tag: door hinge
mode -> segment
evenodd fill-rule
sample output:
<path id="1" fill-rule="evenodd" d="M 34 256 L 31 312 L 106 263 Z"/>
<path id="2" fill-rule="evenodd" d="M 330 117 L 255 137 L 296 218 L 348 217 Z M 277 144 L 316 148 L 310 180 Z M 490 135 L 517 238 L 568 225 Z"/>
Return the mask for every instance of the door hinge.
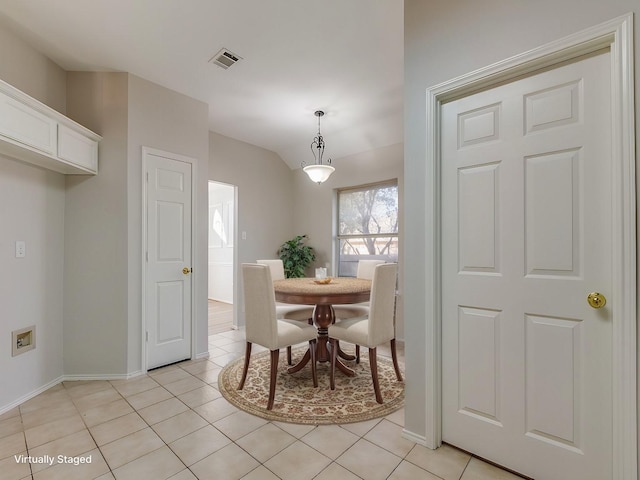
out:
<path id="1" fill-rule="evenodd" d="M 146 172 L 146 181 L 148 184 L 149 180 L 149 172 Z"/>
<path id="2" fill-rule="evenodd" d="M 145 253 L 146 260 L 148 263 L 149 259 L 149 255 L 147 250 Z"/>
<path id="3" fill-rule="evenodd" d="M 149 335 L 147 330 L 145 333 L 145 340 L 147 343 L 149 339 Z"/>

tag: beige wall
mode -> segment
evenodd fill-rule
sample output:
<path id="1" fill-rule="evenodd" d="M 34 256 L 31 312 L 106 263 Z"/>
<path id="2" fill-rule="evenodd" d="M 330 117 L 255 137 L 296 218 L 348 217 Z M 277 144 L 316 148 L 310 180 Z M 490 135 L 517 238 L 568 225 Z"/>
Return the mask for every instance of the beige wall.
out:
<path id="1" fill-rule="evenodd" d="M 133 75 L 129 75 L 128 103 L 129 107 L 128 140 L 128 184 L 127 188 L 128 208 L 128 294 L 129 298 L 128 311 L 129 325 L 128 372 L 140 370 L 141 346 L 141 315 L 142 247 L 141 243 L 142 227 L 142 146 L 148 147 L 193 158 L 195 162 L 195 226 L 195 248 L 193 262 L 195 285 L 195 304 L 196 356 L 208 352 L 207 258 L 208 232 L 208 105 Z"/>
<path id="2" fill-rule="evenodd" d="M 127 193 L 128 73 L 104 73 L 68 72 L 68 112 L 70 117 L 104 137 L 99 146 L 99 170 L 96 176 L 66 176 L 67 196 L 65 213 L 64 356 L 65 375 L 98 375 L 123 374 L 127 372 L 127 272 L 129 259 L 127 252 Z"/>
<path id="3" fill-rule="evenodd" d="M 48 58 L 20 39 L 5 27 L 0 27 L 0 79 L 10 84 L 57 111 L 64 114 L 66 110 L 66 72 Z"/>
<path id="4" fill-rule="evenodd" d="M 264 258 L 277 258 L 276 252 L 280 245 L 294 236 L 293 221 L 294 198 L 292 194 L 292 181 L 293 173 L 277 154 L 262 148 L 209 131 L 209 179 L 235 185 L 237 186 L 238 198 L 237 212 L 238 220 L 235 250 L 237 261 L 235 266 L 236 304 L 242 306 L 242 289 L 239 272 L 241 263 L 251 263 Z M 244 325 L 242 309 L 238 308 L 238 325 Z M 246 232 L 246 239 L 242 239 L 242 232 Z"/>
<path id="5" fill-rule="evenodd" d="M 636 13 L 635 40 L 635 64 L 640 66 L 640 36 L 638 32 L 638 17 L 640 5 L 637 0 L 612 0 L 605 2 L 598 0 L 541 0 L 534 2 L 503 0 L 462 0 L 455 2 L 444 0 L 405 0 L 405 218 L 411 218 L 405 229 L 405 251 L 412 252 L 412 260 L 405 269 L 406 384 L 405 428 L 417 436 L 424 436 L 426 429 L 425 407 L 427 386 L 424 370 L 426 364 L 425 345 L 427 341 L 424 318 L 425 304 L 424 293 L 428 288 L 423 266 L 426 265 L 425 232 L 425 199 L 432 192 L 425 192 L 426 124 L 425 90 L 429 87 L 547 43 L 629 12 Z M 636 93 L 640 84 L 640 75 L 636 74 Z"/>
<path id="6" fill-rule="evenodd" d="M 323 267 L 329 264 L 331 274 L 335 274 L 334 255 L 334 238 L 336 227 L 334 219 L 334 202 L 336 189 L 367 184 L 393 179 L 398 179 L 400 208 L 399 223 L 400 227 L 399 238 L 402 246 L 404 226 L 403 205 L 402 201 L 404 188 L 403 161 L 403 144 L 396 144 L 389 146 L 333 160 L 333 166 L 337 169 L 327 181 L 319 185 L 311 182 L 301 168 L 294 171 L 293 186 L 294 206 L 293 215 L 294 235 L 308 234 L 308 244 L 315 248 L 316 260 L 309 270 L 307 275 L 311 275 L 314 267 Z M 402 292 L 403 249 L 401 247 L 399 262 L 400 294 L 397 312 L 397 339 L 404 339 Z"/>
<path id="7" fill-rule="evenodd" d="M 0 266 L 0 304 L 2 308 L 2 319 L 0 323 L 0 378 L 0 411 L 59 379 L 63 373 L 63 278 L 65 181 L 63 175 L 0 156 Z M 66 94 L 65 87 L 66 72 L 5 29 L 0 29 L 0 79 L 29 94 L 58 111 L 64 112 Z M 36 349 L 15 357 L 11 356 L 11 331 L 36 325 Z M 15 240 L 24 240 L 26 244 L 26 258 L 15 258 Z"/>

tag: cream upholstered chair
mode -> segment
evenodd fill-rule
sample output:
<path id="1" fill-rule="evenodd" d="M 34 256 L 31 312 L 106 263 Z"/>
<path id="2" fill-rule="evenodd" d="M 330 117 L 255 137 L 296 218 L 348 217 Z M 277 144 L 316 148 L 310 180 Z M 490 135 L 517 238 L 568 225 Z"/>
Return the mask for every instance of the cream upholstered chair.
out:
<path id="1" fill-rule="evenodd" d="M 344 341 L 368 347 L 375 396 L 378 403 L 383 403 L 377 372 L 377 346 L 390 341 L 393 362 L 395 371 L 398 381 L 402 381 L 402 376 L 398 365 L 395 338 L 394 312 L 395 306 L 395 295 L 397 271 L 397 264 L 391 263 L 376 265 L 372 282 L 370 309 L 367 315 L 343 320 L 329 327 L 329 334 L 331 345 L 331 366 L 330 383 L 331 389 L 335 389 L 335 364 L 337 348 L 337 341 Z"/>
<path id="2" fill-rule="evenodd" d="M 246 329 L 246 347 L 244 367 L 241 380 L 238 389 L 242 390 L 246 380 L 251 354 L 252 344 L 256 343 L 265 347 L 270 350 L 270 383 L 267 410 L 272 409 L 274 401 L 278 361 L 280 348 L 289 346 L 308 341 L 311 354 L 311 364 L 314 387 L 318 387 L 317 381 L 315 355 L 315 346 L 317 335 L 316 328 L 307 323 L 276 319 L 275 299 L 269 266 L 259 264 L 242 264 Z"/>
<path id="3" fill-rule="evenodd" d="M 294 305 L 278 302 L 276 302 L 276 318 L 283 319 L 305 321 L 310 324 L 313 324 L 312 315 L 313 317 L 313 307 L 309 307 L 298 305 Z M 285 279 L 285 273 L 282 259 L 264 259 L 262 260 L 257 260 L 256 263 L 266 265 L 270 268 L 272 281 Z M 287 349 L 287 364 L 292 365 L 291 349 L 290 345 Z"/>
<path id="4" fill-rule="evenodd" d="M 368 315 L 370 303 L 368 301 L 356 304 L 348 304 L 334 305 L 335 318 L 339 320 L 363 316 Z M 356 278 L 372 280 L 376 265 L 385 263 L 385 261 L 376 259 L 372 260 L 368 259 L 366 260 L 359 260 L 357 269 Z M 360 363 L 360 349 L 359 345 L 355 345 L 356 355 L 356 363 Z"/>

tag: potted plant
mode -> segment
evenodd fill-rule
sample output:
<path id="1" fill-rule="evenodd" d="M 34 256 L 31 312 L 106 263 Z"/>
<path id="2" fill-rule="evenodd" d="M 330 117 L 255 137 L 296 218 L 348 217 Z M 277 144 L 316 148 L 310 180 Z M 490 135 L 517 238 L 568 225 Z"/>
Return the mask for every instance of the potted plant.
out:
<path id="1" fill-rule="evenodd" d="M 280 259 L 282 260 L 286 278 L 299 278 L 305 276 L 305 268 L 311 264 L 316 258 L 312 247 L 306 245 L 307 235 L 299 235 L 281 245 L 277 253 Z"/>

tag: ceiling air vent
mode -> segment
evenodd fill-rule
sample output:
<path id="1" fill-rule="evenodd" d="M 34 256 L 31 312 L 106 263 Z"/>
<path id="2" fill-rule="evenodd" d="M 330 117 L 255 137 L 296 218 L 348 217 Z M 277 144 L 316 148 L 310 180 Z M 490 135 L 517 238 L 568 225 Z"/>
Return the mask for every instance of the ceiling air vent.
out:
<path id="1" fill-rule="evenodd" d="M 228 50 L 223 48 L 208 61 L 224 69 L 227 69 L 241 59 L 241 58 Z"/>

